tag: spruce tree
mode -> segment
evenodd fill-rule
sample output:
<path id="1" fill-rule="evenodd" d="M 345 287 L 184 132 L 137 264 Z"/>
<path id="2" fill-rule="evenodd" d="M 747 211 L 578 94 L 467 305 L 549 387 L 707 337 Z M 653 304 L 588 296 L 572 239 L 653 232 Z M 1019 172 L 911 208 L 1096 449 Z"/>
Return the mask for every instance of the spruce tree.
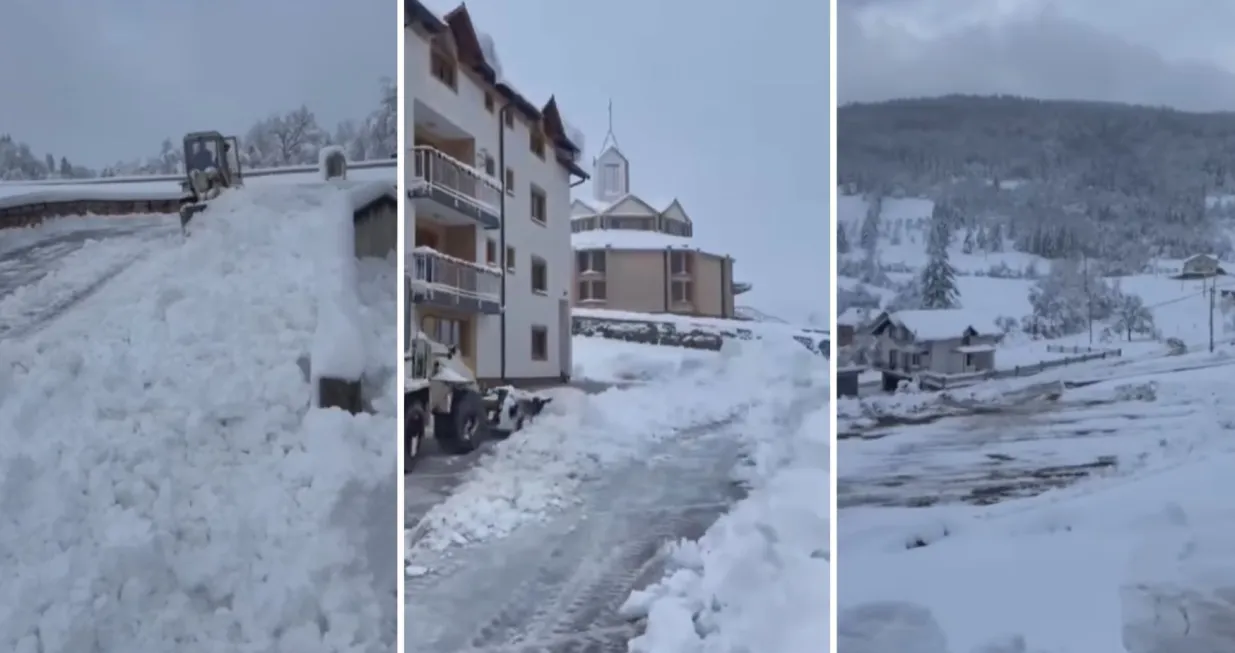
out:
<path id="1" fill-rule="evenodd" d="M 948 245 L 951 239 L 949 227 L 946 221 L 936 218 L 931 222 L 927 245 L 928 262 L 921 275 L 920 282 L 923 308 L 932 309 L 942 309 L 959 307 L 959 293 L 956 287 L 956 274 L 948 259 Z"/>

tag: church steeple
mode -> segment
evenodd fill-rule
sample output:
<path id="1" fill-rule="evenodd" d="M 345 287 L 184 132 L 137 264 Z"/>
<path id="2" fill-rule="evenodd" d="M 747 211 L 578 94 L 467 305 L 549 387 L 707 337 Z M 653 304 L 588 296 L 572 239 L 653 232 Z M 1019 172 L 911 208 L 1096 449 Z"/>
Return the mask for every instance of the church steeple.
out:
<path id="1" fill-rule="evenodd" d="M 619 149 L 613 126 L 613 104 L 611 99 L 608 108 L 608 130 L 600 148 L 600 155 L 594 160 L 593 183 L 593 196 L 597 201 L 606 203 L 615 201 L 629 193 L 629 162 Z"/>

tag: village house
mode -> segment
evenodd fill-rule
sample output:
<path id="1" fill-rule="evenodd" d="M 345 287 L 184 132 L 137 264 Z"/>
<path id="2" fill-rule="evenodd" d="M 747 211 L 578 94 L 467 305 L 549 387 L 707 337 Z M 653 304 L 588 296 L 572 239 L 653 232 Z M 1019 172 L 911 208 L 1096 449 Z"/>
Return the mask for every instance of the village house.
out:
<path id="1" fill-rule="evenodd" d="M 881 314 L 870 324 L 869 333 L 876 338 L 875 367 L 883 372 L 883 386 L 886 391 L 894 391 L 901 380 L 911 379 L 922 373 L 937 375 L 961 375 L 993 370 L 995 366 L 995 348 L 1003 334 L 992 321 L 965 309 L 940 309 L 936 310 L 912 310 Z"/>
<path id="2" fill-rule="evenodd" d="M 1182 271 L 1176 278 L 1185 280 L 1192 279 L 1203 279 L 1227 274 L 1216 257 L 1205 254 L 1197 254 L 1186 259 L 1182 265 Z"/>

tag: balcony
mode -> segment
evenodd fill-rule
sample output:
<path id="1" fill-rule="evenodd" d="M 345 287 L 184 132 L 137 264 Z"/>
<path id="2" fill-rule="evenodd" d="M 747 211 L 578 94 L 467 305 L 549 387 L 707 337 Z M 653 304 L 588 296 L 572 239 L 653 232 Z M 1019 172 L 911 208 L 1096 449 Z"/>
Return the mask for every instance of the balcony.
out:
<path id="1" fill-rule="evenodd" d="M 495 181 L 479 173 L 472 167 L 432 147 L 426 146 L 411 147 L 411 180 L 408 193 L 411 200 L 416 203 L 417 215 L 426 214 L 446 224 L 457 225 L 479 224 L 485 229 L 496 229 L 500 227 L 500 206 L 502 191 Z"/>
<path id="2" fill-rule="evenodd" d="M 501 312 L 500 296 L 501 273 L 497 270 L 446 255 L 427 247 L 417 247 L 412 252 L 407 268 L 413 303 L 466 312 L 493 315 Z"/>

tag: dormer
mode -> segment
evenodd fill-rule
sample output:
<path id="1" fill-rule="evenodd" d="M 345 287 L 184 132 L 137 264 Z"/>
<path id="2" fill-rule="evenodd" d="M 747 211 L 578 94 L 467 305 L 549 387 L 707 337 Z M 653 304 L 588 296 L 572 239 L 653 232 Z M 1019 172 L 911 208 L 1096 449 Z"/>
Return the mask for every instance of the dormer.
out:
<path id="1" fill-rule="evenodd" d="M 621 198 L 629 193 L 629 163 L 625 156 L 614 146 L 610 146 L 596 159 L 593 178 L 593 194 L 596 200 L 603 203 L 611 203 Z"/>

